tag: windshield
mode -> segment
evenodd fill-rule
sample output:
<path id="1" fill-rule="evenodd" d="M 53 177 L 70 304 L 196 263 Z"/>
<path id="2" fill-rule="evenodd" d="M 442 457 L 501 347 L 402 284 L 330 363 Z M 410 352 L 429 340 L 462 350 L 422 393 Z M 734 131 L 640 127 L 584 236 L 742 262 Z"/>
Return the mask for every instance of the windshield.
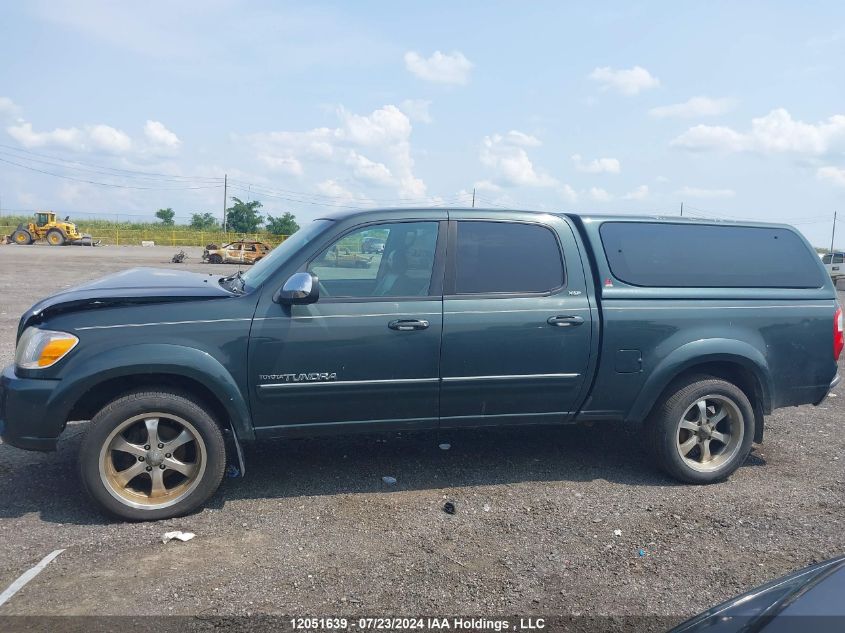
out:
<path id="1" fill-rule="evenodd" d="M 252 289 L 258 286 L 284 262 L 292 255 L 308 244 L 323 232 L 332 221 L 323 219 L 313 222 L 295 233 L 241 275 L 245 289 Z"/>

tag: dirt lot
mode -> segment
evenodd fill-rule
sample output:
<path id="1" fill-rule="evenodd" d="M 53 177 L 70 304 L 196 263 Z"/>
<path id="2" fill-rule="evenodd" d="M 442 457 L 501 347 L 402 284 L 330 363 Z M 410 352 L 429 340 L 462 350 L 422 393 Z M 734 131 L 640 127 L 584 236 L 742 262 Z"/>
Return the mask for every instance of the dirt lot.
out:
<path id="1" fill-rule="evenodd" d="M 226 614 L 271 613 L 300 615 L 369 614 L 660 614 L 680 619 L 772 577 L 845 551 L 845 397 L 835 397 L 820 406 L 781 410 L 768 418 L 766 441 L 729 482 L 708 487 L 680 486 L 652 469 L 635 430 L 611 426 L 575 428 L 403 435 L 279 442 L 247 450 L 248 477 L 227 480 L 208 508 L 184 519 L 144 524 L 111 523 L 92 510 L 76 479 L 75 456 L 84 424 L 70 426 L 57 454 L 37 454 L 0 446 L 0 591 L 55 548 L 67 550 L 0 610 L 0 614 Z M 0 250 L 0 364 L 11 363 L 18 315 L 37 299 L 85 279 L 137 265 L 177 266 L 168 263 L 174 249 L 123 247 L 93 249 L 8 246 Z M 187 543 L 160 544 L 161 533 L 174 529 L 192 530 L 198 537 Z M 190 249 L 187 269 L 210 270 L 199 262 L 200 249 Z M 452 517 L 440 510 L 445 500 L 454 501 L 458 511 Z M 398 478 L 393 488 L 381 482 L 385 474 Z M 442 441 L 451 442 L 451 451 L 437 448 Z M 214 271 L 235 270 L 235 266 L 217 266 Z"/>

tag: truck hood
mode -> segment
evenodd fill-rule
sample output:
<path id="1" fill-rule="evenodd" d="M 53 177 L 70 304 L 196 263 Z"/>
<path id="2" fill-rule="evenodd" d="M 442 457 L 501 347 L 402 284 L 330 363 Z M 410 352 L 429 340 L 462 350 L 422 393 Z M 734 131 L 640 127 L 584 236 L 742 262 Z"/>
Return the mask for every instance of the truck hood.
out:
<path id="1" fill-rule="evenodd" d="M 217 275 L 153 268 L 134 268 L 103 277 L 49 296 L 32 306 L 21 318 L 18 330 L 18 337 L 28 325 L 39 322 L 47 316 L 63 312 L 91 309 L 108 306 L 202 300 L 230 297 L 235 295 L 220 285 L 221 276 Z"/>

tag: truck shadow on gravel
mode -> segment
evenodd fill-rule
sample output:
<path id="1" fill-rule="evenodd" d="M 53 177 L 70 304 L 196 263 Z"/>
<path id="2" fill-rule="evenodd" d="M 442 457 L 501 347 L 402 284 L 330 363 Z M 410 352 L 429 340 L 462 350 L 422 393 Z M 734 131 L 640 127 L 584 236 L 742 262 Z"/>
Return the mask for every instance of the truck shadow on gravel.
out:
<path id="1" fill-rule="evenodd" d="M 557 428 L 532 427 L 441 432 L 401 433 L 270 441 L 246 448 L 247 477 L 224 480 L 221 490 L 206 505 L 221 508 L 227 500 L 374 493 L 414 490 L 446 489 L 526 482 L 586 482 L 599 479 L 620 485 L 662 488 L 682 485 L 654 469 L 637 430 L 614 424 L 597 424 L 591 428 L 572 426 Z M 0 518 L 18 517 L 35 512 L 45 521 L 64 524 L 104 524 L 110 521 L 99 514 L 80 488 L 75 460 L 83 427 L 70 427 L 56 454 L 28 453 L 0 445 Z M 764 461 L 753 453 L 744 466 L 763 465 Z M 395 477 L 396 485 L 388 486 L 382 480 L 384 476 Z M 439 449 L 440 444 L 449 444 L 448 450 Z"/>

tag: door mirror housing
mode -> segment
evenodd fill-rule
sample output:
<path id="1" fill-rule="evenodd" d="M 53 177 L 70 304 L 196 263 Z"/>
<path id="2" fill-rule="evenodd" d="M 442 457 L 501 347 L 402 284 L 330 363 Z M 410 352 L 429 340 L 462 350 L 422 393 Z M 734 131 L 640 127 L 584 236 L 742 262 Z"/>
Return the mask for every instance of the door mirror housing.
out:
<path id="1" fill-rule="evenodd" d="M 277 291 L 273 297 L 274 302 L 284 305 L 307 304 L 315 303 L 319 297 L 318 278 L 313 273 L 305 272 L 299 272 L 290 276 L 281 288 Z"/>

